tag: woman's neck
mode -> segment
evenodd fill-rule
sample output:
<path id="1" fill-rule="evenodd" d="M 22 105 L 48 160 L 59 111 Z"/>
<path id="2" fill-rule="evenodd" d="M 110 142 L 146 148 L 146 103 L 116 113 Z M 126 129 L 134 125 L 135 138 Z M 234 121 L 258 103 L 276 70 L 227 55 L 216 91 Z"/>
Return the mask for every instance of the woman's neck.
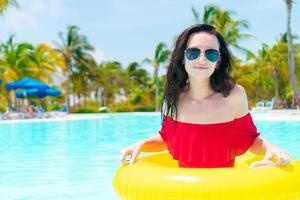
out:
<path id="1" fill-rule="evenodd" d="M 199 79 L 189 78 L 189 83 L 187 93 L 193 101 L 201 101 L 206 99 L 210 97 L 216 93 L 211 87 L 209 78 L 207 79 Z"/>

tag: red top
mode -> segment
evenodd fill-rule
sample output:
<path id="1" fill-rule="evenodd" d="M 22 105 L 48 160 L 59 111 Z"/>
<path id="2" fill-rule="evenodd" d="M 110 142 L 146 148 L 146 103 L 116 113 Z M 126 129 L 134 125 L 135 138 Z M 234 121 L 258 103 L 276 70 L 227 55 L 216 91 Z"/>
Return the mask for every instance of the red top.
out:
<path id="1" fill-rule="evenodd" d="M 162 127 L 159 132 L 166 143 L 168 150 L 175 160 L 179 160 L 179 167 L 202 168 L 227 167 L 234 167 L 235 157 L 241 155 L 247 151 L 253 143 L 256 137 L 260 135 L 257 131 L 257 129 L 253 122 L 251 115 L 249 113 L 244 116 L 228 122 L 209 124 L 198 124 L 176 121 L 169 117 L 164 115 Z"/>

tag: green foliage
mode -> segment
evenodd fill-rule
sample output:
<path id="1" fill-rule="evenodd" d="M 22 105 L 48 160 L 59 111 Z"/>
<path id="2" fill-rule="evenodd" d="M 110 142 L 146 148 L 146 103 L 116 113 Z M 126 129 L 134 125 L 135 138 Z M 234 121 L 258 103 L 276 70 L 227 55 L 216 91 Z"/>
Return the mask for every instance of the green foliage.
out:
<path id="1" fill-rule="evenodd" d="M 53 72 L 61 71 L 67 79 L 58 89 L 65 91 L 63 97 L 54 101 L 58 103 L 46 103 L 46 109 L 50 111 L 60 109 L 62 103 L 67 101 L 69 94 L 81 101 L 77 104 L 70 108 L 70 112 L 81 113 L 98 113 L 100 106 L 106 106 L 112 112 L 152 111 L 158 110 L 162 102 L 163 92 L 166 76 L 159 74 L 159 69 L 166 66 L 171 52 L 165 43 L 161 42 L 156 45 L 153 58 L 146 58 L 141 62 L 131 62 L 126 68 L 117 61 L 104 61 L 97 64 L 91 53 L 94 48 L 80 32 L 78 26 L 69 26 L 65 34 L 59 33 L 61 41 L 57 45 L 57 50 L 43 44 L 35 46 L 29 43 L 15 43 L 13 35 L 6 41 L 0 44 L 0 78 L 4 81 L 0 89 L 0 111 L 5 111 L 7 103 L 3 85 L 10 81 L 29 76 L 48 83 L 52 83 Z M 287 33 L 283 34 L 273 46 L 263 44 L 255 54 L 239 45 L 239 41 L 254 37 L 244 32 L 249 29 L 249 23 L 245 20 L 236 19 L 232 18 L 234 11 L 224 10 L 215 5 L 206 5 L 201 13 L 193 6 L 192 11 L 197 23 L 205 23 L 214 25 L 223 36 L 230 47 L 244 52 L 247 58 L 246 63 L 233 56 L 233 66 L 232 75 L 237 83 L 242 85 L 245 89 L 251 106 L 255 106 L 256 102 L 262 100 L 271 100 L 276 94 L 280 103 L 279 107 L 284 107 L 284 101 L 292 102 L 294 93 L 290 85 L 288 66 L 288 54 Z M 295 64 L 295 73 L 299 89 L 300 87 L 300 44 L 296 42 L 294 46 Z M 154 73 L 152 77 L 144 67 L 144 63 L 150 64 Z M 92 93 L 95 98 L 90 98 Z"/>
<path id="2" fill-rule="evenodd" d="M 84 102 L 80 102 L 71 107 L 70 112 L 77 113 L 98 113 L 99 111 L 99 105 L 97 101 L 93 100 L 87 100 L 86 102 L 86 106 L 84 106 Z"/>
<path id="3" fill-rule="evenodd" d="M 45 104 L 45 110 L 48 111 L 57 111 L 61 109 L 60 105 L 56 102 L 52 103 L 49 103 Z"/>
<path id="4" fill-rule="evenodd" d="M 0 95 L 0 112 L 5 112 L 6 110 L 6 100 L 4 98 L 5 96 L 1 94 Z"/>
<path id="5" fill-rule="evenodd" d="M 239 41 L 246 39 L 253 38 L 252 34 L 242 33 L 242 31 L 249 29 L 249 22 L 246 20 L 233 19 L 234 11 L 228 10 L 223 10 L 216 5 L 210 4 L 205 6 L 202 12 L 198 12 L 196 8 L 192 6 L 192 12 L 194 16 L 196 23 L 203 23 L 212 25 L 216 27 L 217 31 L 221 33 L 230 48 L 234 48 L 246 54 L 247 58 L 253 56 L 253 53 L 246 48 L 240 46 Z M 203 13 L 201 17 L 199 13 Z"/>
<path id="6" fill-rule="evenodd" d="M 110 107 L 111 111 L 114 112 L 145 112 L 154 111 L 155 109 L 155 107 L 153 103 L 152 105 L 150 104 L 133 104 L 127 101 L 123 101 L 125 102 L 120 102 Z"/>
<path id="7" fill-rule="evenodd" d="M 74 110 L 73 113 L 96 113 L 99 111 L 95 108 L 81 108 Z"/>
<path id="8" fill-rule="evenodd" d="M 3 15 L 3 14 L 7 8 L 11 6 L 14 7 L 18 8 L 19 6 L 16 0 L 1 0 L 0 3 L 0 16 Z"/>

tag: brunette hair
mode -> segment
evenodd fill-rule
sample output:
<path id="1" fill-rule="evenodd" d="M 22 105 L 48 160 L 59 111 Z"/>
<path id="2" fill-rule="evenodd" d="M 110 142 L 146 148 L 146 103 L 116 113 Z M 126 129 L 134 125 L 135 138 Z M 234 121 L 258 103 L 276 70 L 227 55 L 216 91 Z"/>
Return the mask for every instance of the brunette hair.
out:
<path id="1" fill-rule="evenodd" d="M 215 35 L 219 43 L 219 50 L 221 57 L 220 63 L 218 67 L 213 73 L 210 78 L 210 82 L 211 86 L 215 92 L 222 93 L 224 97 L 227 97 L 235 84 L 233 78 L 229 75 L 232 67 L 232 60 L 230 52 L 224 39 L 220 33 L 213 26 L 205 24 L 196 24 L 189 27 L 182 32 L 177 39 L 173 50 L 171 55 L 171 59 L 167 71 L 167 79 L 164 90 L 162 110 L 161 111 L 161 118 L 163 114 L 173 117 L 175 112 L 177 120 L 177 108 L 179 95 L 184 89 L 187 84 L 188 76 L 183 63 L 184 56 L 184 52 L 187 47 L 187 43 L 189 38 L 193 33 L 204 32 Z"/>

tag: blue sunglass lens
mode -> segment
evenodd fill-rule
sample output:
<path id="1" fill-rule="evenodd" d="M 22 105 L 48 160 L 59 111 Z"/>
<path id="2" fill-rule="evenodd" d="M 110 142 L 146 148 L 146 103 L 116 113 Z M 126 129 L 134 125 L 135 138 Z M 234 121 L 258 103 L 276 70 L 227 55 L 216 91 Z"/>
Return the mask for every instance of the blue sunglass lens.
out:
<path id="1" fill-rule="evenodd" d="M 192 49 L 187 49 L 185 53 L 187 59 L 190 60 L 194 60 L 198 58 L 200 54 L 200 50 L 199 49 L 195 49 L 191 48 Z"/>
<path id="2" fill-rule="evenodd" d="M 218 60 L 219 56 L 219 52 L 217 50 L 213 49 L 209 49 L 205 51 L 205 55 L 208 60 L 212 62 L 216 62 Z"/>

